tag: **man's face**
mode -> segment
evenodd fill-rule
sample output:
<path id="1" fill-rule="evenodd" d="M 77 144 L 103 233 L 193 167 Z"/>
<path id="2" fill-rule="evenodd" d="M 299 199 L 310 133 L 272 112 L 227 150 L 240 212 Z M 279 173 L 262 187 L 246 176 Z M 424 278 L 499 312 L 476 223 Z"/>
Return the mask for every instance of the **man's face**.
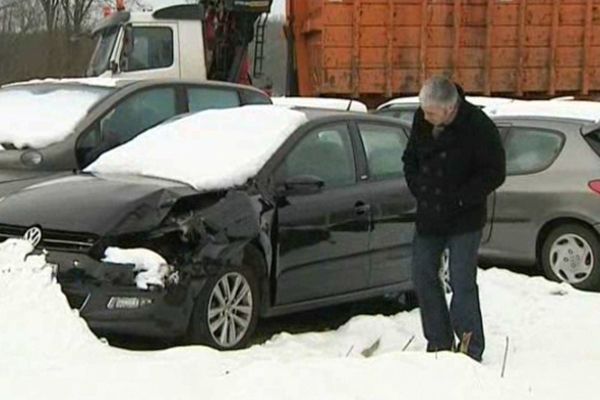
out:
<path id="1" fill-rule="evenodd" d="M 434 125 L 439 125 L 446 124 L 449 120 L 453 112 L 453 107 L 427 106 L 429 107 L 423 107 L 424 115 L 425 119 L 429 122 Z"/>

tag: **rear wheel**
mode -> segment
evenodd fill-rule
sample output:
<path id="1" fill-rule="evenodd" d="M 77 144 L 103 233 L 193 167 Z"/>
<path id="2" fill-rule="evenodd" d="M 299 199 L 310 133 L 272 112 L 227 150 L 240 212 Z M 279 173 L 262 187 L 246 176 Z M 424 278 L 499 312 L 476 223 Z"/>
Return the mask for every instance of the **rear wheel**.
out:
<path id="1" fill-rule="evenodd" d="M 249 267 L 239 267 L 221 272 L 209 278 L 205 286 L 196 300 L 190 325 L 189 338 L 190 343 L 204 344 L 220 350 L 238 349 L 246 346 L 254 331 L 258 320 L 259 296 L 259 287 L 255 272 Z"/>
<path id="2" fill-rule="evenodd" d="M 541 262 L 545 274 L 550 280 L 566 282 L 577 288 L 585 290 L 600 290 L 600 242 L 595 232 L 584 226 L 576 224 L 564 224 L 551 231 L 544 241 L 542 249 Z"/>

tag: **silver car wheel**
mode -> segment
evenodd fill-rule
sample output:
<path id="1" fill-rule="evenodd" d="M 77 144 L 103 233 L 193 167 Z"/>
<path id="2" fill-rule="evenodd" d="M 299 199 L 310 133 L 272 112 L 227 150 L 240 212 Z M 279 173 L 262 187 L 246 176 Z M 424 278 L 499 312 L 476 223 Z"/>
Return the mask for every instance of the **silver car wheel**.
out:
<path id="1" fill-rule="evenodd" d="M 557 238 L 552 244 L 549 255 L 550 265 L 554 274 L 561 279 L 571 284 L 581 283 L 589 277 L 593 269 L 594 263 L 594 256 L 590 244 L 582 237 L 576 234 L 565 234 Z"/>
<path id="2" fill-rule="evenodd" d="M 212 291 L 209 298 L 207 319 L 210 333 L 215 342 L 225 348 L 232 347 L 239 343 L 246 333 L 251 323 L 253 311 L 253 304 L 252 293 L 250 285 L 245 277 L 238 273 L 229 273 L 224 276 L 217 282 Z"/>
<path id="3" fill-rule="evenodd" d="M 440 280 L 445 293 L 448 294 L 452 293 L 452 288 L 450 282 L 450 265 L 449 250 L 447 247 L 443 252 L 441 258 Z"/>

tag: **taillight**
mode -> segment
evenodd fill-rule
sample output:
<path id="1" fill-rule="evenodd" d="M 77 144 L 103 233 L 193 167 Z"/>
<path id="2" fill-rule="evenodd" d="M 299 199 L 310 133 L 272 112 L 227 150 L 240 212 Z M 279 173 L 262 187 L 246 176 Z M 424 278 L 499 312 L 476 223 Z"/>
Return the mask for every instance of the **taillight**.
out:
<path id="1" fill-rule="evenodd" d="M 593 191 L 598 194 L 600 194 L 600 180 L 593 180 L 588 183 L 589 188 Z"/>

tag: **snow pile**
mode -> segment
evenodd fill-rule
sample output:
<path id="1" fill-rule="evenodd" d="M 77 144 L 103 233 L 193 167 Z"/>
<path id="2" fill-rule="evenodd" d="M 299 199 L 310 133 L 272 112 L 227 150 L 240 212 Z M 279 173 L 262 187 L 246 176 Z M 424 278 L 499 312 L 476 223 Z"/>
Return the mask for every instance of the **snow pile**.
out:
<path id="1" fill-rule="evenodd" d="M 0 244 L 0 319 L 1 323 L 0 331 L 0 371 L 7 371 L 1 362 L 26 361 L 53 358 L 62 359 L 85 353 L 87 348 L 104 347 L 91 332 L 83 320 L 79 318 L 76 312 L 70 309 L 66 299 L 53 277 L 53 268 L 46 263 L 44 255 L 29 255 L 34 248 L 28 241 L 17 239 L 10 239 Z M 11 398 L 2 394 L 0 389 L 0 398 Z"/>
<path id="2" fill-rule="evenodd" d="M 600 295 L 580 292 L 568 286 L 498 270 L 480 271 L 480 291 L 486 331 L 487 347 L 482 365 L 461 354 L 425 352 L 418 311 L 402 312 L 392 316 L 357 316 L 335 331 L 298 334 L 280 333 L 262 345 L 235 352 L 220 352 L 200 346 L 190 346 L 155 352 L 133 352 L 109 348 L 94 338 L 81 320 L 69 309 L 42 258 L 29 258 L 24 263 L 20 257 L 28 249 L 21 244 L 0 245 L 2 272 L 0 276 L 0 317 L 3 322 L 0 332 L 0 398 L 14 400 L 43 398 L 52 400 L 125 398 L 151 400 L 204 398 L 209 399 L 280 400 L 332 399 L 337 400 L 373 399 L 513 400 L 594 399 L 597 395 L 594 382 L 600 367 L 600 319 L 596 316 L 600 305 Z M 505 376 L 501 377 L 507 336 L 510 340 Z"/>
<path id="3" fill-rule="evenodd" d="M 152 250 L 140 248 L 136 249 L 122 249 L 114 247 L 108 247 L 105 252 L 105 258 L 101 261 L 118 264 L 130 264 L 134 265 L 134 272 L 137 272 L 135 279 L 136 285 L 139 289 L 147 290 L 152 286 L 165 287 L 165 281 L 169 275 L 173 273 L 173 268 L 168 264 L 164 258 Z"/>
<path id="4" fill-rule="evenodd" d="M 367 106 L 363 103 L 359 101 L 350 99 L 332 98 L 304 97 L 272 97 L 273 104 L 292 107 L 295 106 L 299 107 L 316 108 L 346 111 L 362 112 L 366 113 L 368 110 Z"/>
<path id="5" fill-rule="evenodd" d="M 204 111 L 157 126 L 127 143 L 104 154 L 85 170 L 89 172 L 100 173 L 138 174 L 186 182 L 200 190 L 221 189 L 243 184 L 250 178 L 254 176 L 287 138 L 300 126 L 307 121 L 306 116 L 301 112 L 275 106 L 260 105 L 232 109 Z"/>
<path id="6" fill-rule="evenodd" d="M 77 124 L 87 113 L 91 106 L 109 92 L 105 89 L 88 89 L 84 87 L 71 86 L 62 88 L 58 85 L 51 90 L 40 91 L 39 88 L 28 85 L 22 85 L 0 90 L 0 143 L 12 143 L 18 150 L 26 147 L 41 148 L 63 140 L 73 131 Z"/>

